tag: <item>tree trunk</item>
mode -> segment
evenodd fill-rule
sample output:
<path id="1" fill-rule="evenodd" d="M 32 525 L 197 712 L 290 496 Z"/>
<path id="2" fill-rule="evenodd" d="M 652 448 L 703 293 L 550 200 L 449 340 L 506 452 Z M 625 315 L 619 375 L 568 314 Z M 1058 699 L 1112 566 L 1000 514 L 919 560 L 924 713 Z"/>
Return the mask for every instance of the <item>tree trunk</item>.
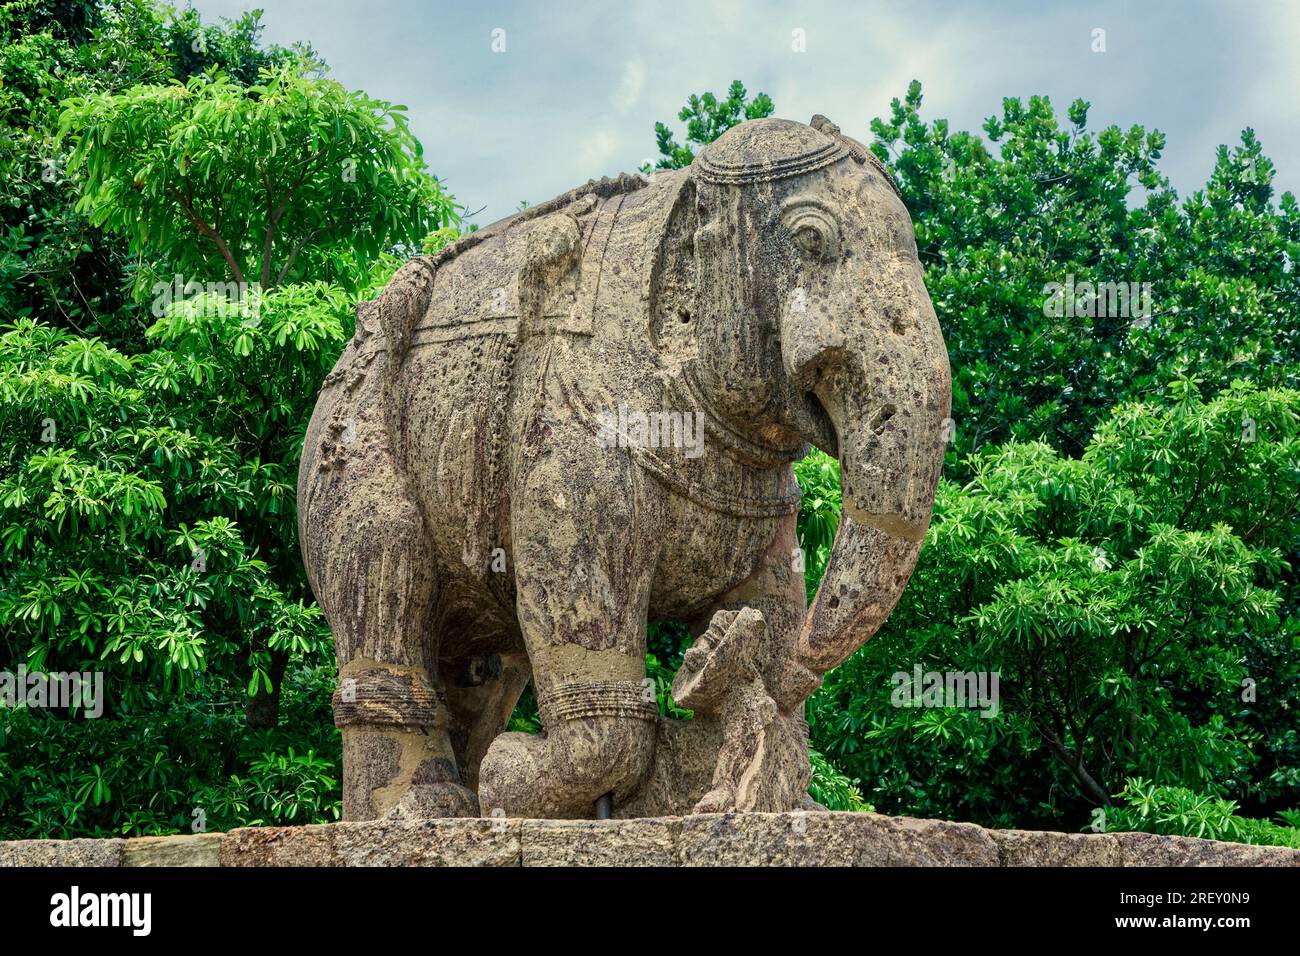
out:
<path id="1" fill-rule="evenodd" d="M 271 728 L 277 725 L 282 681 L 288 662 L 287 652 L 272 651 L 270 655 L 269 675 L 272 687 L 268 693 L 264 686 L 259 685 L 255 694 L 248 698 L 246 710 L 246 721 L 249 729 L 262 729 Z"/>

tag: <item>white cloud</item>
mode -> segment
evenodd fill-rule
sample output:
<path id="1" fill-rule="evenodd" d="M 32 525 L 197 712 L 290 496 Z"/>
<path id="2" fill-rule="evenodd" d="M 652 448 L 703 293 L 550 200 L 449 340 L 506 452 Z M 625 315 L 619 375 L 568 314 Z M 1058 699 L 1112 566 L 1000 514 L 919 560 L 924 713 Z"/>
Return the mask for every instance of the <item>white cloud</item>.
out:
<path id="1" fill-rule="evenodd" d="M 816 111 L 829 116 L 849 134 L 868 142 L 870 117 L 887 115 L 890 97 L 902 96 L 910 79 L 920 79 L 926 96 L 922 115 L 980 135 L 983 118 L 1000 112 L 1002 98 L 1049 94 L 1059 114 L 1075 97 L 1091 101 L 1090 127 L 1139 124 L 1165 131 L 1169 140 L 1161 165 L 1183 196 L 1204 184 L 1218 142 L 1236 142 L 1241 128 L 1253 125 L 1277 165 L 1279 189 L 1300 185 L 1299 13 L 1280 0 L 1235 7 L 1185 0 L 1173 15 L 1166 6 L 1099 0 L 1084 10 L 1062 0 L 1047 0 L 1031 5 L 1004 0 L 960 7 L 934 0 L 782 5 L 773 0 L 633 0 L 613 19 L 591 0 L 574 0 L 566 7 L 516 2 L 487 13 L 470 4 L 438 4 L 431 16 L 429 0 L 371 0 L 366 5 L 334 0 L 263 0 L 268 41 L 307 40 L 321 51 L 344 83 L 407 106 L 431 166 L 465 204 L 488 207 L 481 222 L 512 212 L 521 197 L 538 203 L 592 177 L 632 170 L 654 151 L 653 123 L 660 119 L 679 129 L 675 116 L 689 94 L 710 90 L 722 95 L 733 78 L 774 97 L 777 115 L 806 122 Z M 206 19 L 238 14 L 251 0 L 194 0 Z M 503 24 L 510 30 L 510 53 L 491 55 L 486 41 L 491 27 Z M 1090 53 L 1091 29 L 1107 28 L 1108 52 Z M 807 30 L 807 53 L 790 51 L 790 29 Z"/>
<path id="2" fill-rule="evenodd" d="M 622 80 L 613 97 L 614 107 L 618 113 L 625 114 L 629 112 L 639 103 L 646 79 L 646 72 L 644 63 L 639 59 L 626 62 Z"/>
<path id="3" fill-rule="evenodd" d="M 621 142 L 619 137 L 611 130 L 598 130 L 582 140 L 579 156 L 581 168 L 590 170 L 601 169 L 610 169 L 617 164 L 615 158 L 619 154 Z M 575 175 L 573 185 L 583 178 L 581 175 Z M 591 174 L 586 178 L 591 178 Z"/>

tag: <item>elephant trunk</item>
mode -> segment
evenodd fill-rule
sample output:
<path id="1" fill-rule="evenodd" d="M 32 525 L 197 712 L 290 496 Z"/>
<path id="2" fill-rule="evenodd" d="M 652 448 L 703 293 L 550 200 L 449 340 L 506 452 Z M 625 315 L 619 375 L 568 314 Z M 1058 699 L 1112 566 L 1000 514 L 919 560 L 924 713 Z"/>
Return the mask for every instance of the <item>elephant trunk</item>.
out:
<path id="1" fill-rule="evenodd" d="M 841 471 L 843 509 L 840 526 L 819 592 L 803 623 L 794 655 L 804 667 L 821 674 L 840 664 L 874 635 L 896 605 L 913 571 L 930 520 L 938 477 L 942 468 L 951 394 L 950 372 L 941 333 L 927 296 L 923 293 L 904 333 L 863 327 L 808 355 L 800 371 L 833 427 Z"/>

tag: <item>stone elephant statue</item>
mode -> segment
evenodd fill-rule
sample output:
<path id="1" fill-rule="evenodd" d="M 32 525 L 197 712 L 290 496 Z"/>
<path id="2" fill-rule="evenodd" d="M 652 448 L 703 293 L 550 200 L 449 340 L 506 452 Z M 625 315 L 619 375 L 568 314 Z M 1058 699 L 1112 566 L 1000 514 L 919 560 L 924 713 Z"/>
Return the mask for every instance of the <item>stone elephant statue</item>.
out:
<path id="1" fill-rule="evenodd" d="M 909 216 L 884 166 L 820 115 L 808 125 L 774 118 L 744 122 L 715 141 L 686 169 L 591 183 L 469 235 L 436 255 L 407 262 L 377 299 L 358 306 L 356 333 L 324 384 L 307 433 L 298 486 L 300 534 L 307 573 L 333 632 L 341 672 L 333 708 L 344 742 L 344 816 L 347 820 L 487 814 L 560 818 L 811 808 L 805 698 L 883 623 L 907 584 L 931 515 L 950 405 L 950 372 L 943 338 L 923 281 Z M 812 444 L 840 459 L 844 513 L 821 590 L 808 610 L 795 529 L 800 497 L 791 466 Z M 695 636 L 673 688 L 693 720 L 661 719 L 644 666 L 647 620 L 688 621 Z M 531 679 L 544 729 L 540 735 L 505 732 L 511 710 Z"/>

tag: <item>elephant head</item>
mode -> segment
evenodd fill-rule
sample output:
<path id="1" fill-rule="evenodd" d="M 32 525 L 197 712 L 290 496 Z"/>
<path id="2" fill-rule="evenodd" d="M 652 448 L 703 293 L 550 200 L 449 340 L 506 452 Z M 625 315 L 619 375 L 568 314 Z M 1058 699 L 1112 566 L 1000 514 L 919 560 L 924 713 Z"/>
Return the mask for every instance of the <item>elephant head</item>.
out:
<path id="1" fill-rule="evenodd" d="M 732 427 L 756 444 L 796 457 L 809 442 L 840 459 L 844 513 L 825 578 L 798 637 L 795 658 L 818 674 L 839 664 L 873 635 L 894 607 L 912 573 L 930 517 L 944 452 L 944 424 L 950 413 L 951 375 L 942 333 L 925 287 L 909 213 L 884 167 L 861 144 L 842 136 L 834 125 L 818 115 L 810 126 L 779 119 L 752 120 L 735 127 L 706 148 L 690 168 L 680 263 L 694 262 L 688 308 L 670 330 L 690 357 L 685 368 L 702 400 Z"/>

